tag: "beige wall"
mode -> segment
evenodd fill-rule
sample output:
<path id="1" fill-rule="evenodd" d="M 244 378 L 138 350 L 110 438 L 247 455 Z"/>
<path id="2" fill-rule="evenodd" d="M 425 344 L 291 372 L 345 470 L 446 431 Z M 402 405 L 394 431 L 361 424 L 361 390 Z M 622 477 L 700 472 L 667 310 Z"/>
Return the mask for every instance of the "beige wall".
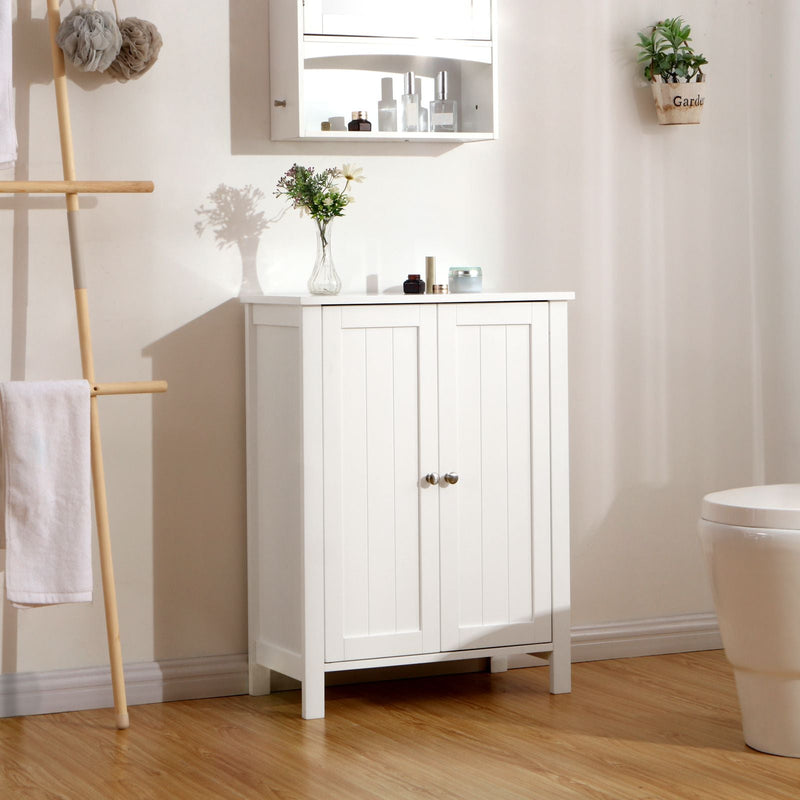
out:
<path id="1" fill-rule="evenodd" d="M 260 187 L 266 217 L 278 217 L 284 205 L 271 195 L 276 180 L 294 161 L 321 167 L 349 162 L 363 166 L 368 181 L 356 187 L 357 202 L 336 225 L 334 248 L 346 291 L 362 291 L 373 273 L 385 288 L 424 268 L 424 255 L 437 254 L 440 265 L 481 264 L 488 289 L 575 290 L 579 297 L 571 307 L 571 385 L 574 623 L 578 625 L 709 611 L 712 605 L 693 526 L 704 492 L 760 480 L 763 468 L 760 327 L 754 323 L 755 283 L 763 267 L 756 248 L 769 232 L 759 201 L 771 193 L 764 136 L 777 148 L 796 139 L 786 111 L 778 128 L 759 122 L 749 92 L 769 72 L 764 60 L 770 41 L 751 34 L 773 24 L 791 2 L 686 0 L 675 10 L 650 0 L 500 0 L 500 139 L 464 145 L 291 144 L 269 142 L 267 20 L 265 0 L 204 0 L 188 5 L 141 0 L 120 11 L 157 22 L 165 41 L 159 62 L 147 76 L 124 85 L 71 72 L 70 94 L 79 178 L 153 178 L 153 196 L 85 198 L 81 221 L 100 380 L 167 378 L 167 396 L 103 399 L 102 419 L 125 660 L 134 661 L 242 652 L 246 647 L 242 314 L 236 298 L 243 264 L 236 248 L 219 250 L 210 234 L 195 235 L 196 210 L 219 184 Z M 80 372 L 64 216 L 58 199 L 0 199 L 0 379 L 67 378 Z M 697 45 L 712 59 L 706 120 L 697 128 L 660 128 L 635 68 L 634 33 L 664 14 L 684 13 L 693 25 Z M 43 0 L 17 0 L 15 76 L 20 156 L 16 177 L 45 178 L 61 174 Z M 107 660 L 99 588 L 95 604 L 15 613 L 4 607 L 1 669 L 8 673 L 102 664 Z M 260 279 L 266 290 L 302 288 L 311 268 L 314 243 L 309 223 L 290 211 L 263 233 L 259 250 Z M 758 300 L 763 315 L 788 313 L 778 294 Z M 776 400 L 768 428 L 791 410 Z M 795 183 L 781 183 L 786 201 L 797 199 Z M 780 272 L 780 254 L 773 243 L 771 269 Z"/>
<path id="2" fill-rule="evenodd" d="M 760 279 L 758 289 L 759 324 L 756 332 L 761 357 L 764 417 L 765 464 L 767 482 L 780 482 L 800 480 L 800 346 L 800 270 L 797 263 L 800 250 L 800 190 L 800 151 L 795 133 L 800 125 L 800 108 L 795 100 L 794 77 L 800 63 L 792 38 L 800 23 L 800 7 L 797 3 L 772 1 L 755 32 L 760 56 L 757 71 L 761 96 L 761 114 L 753 121 L 754 136 L 762 156 L 755 174 L 753 204 L 757 226 L 755 258 Z"/>

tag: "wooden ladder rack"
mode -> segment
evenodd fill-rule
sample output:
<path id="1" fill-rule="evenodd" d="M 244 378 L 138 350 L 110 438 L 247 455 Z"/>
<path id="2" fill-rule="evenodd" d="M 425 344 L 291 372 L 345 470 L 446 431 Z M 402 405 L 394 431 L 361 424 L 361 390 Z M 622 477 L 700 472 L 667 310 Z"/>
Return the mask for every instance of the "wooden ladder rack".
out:
<path id="1" fill-rule="evenodd" d="M 82 269 L 78 231 L 79 193 L 146 193 L 154 191 L 151 181 L 80 181 L 76 179 L 64 57 L 56 42 L 56 35 L 61 23 L 59 0 L 47 0 L 48 18 L 64 180 L 40 181 L 0 181 L 0 193 L 63 193 L 66 198 L 67 218 L 83 377 L 89 382 L 91 389 L 91 459 L 95 514 L 97 529 L 116 723 L 117 728 L 124 729 L 130 725 L 126 698 L 120 640 L 116 594 L 111 547 L 97 397 L 107 395 L 157 393 L 167 391 L 167 383 L 163 381 L 112 383 L 97 383 L 95 377 L 87 293 Z"/>

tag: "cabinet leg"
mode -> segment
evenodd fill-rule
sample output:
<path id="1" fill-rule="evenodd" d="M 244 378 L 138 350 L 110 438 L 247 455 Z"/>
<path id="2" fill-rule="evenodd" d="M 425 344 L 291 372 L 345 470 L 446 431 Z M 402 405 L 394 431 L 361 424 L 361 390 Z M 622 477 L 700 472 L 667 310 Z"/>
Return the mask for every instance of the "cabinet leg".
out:
<path id="1" fill-rule="evenodd" d="M 254 696 L 269 695 L 271 690 L 271 671 L 267 668 L 252 661 L 249 665 L 249 694 Z"/>
<path id="2" fill-rule="evenodd" d="M 302 703 L 302 717 L 305 719 L 313 719 L 324 718 L 325 714 L 325 672 L 321 670 L 318 674 L 306 675 L 306 679 L 302 681 L 301 691 Z"/>
<path id="3" fill-rule="evenodd" d="M 552 694 L 571 693 L 571 651 L 569 647 L 564 648 L 556 648 L 549 654 L 550 684 L 550 691 Z"/>
<path id="4" fill-rule="evenodd" d="M 498 656 L 490 658 L 490 673 L 497 673 L 506 672 L 508 669 L 508 656 Z"/>

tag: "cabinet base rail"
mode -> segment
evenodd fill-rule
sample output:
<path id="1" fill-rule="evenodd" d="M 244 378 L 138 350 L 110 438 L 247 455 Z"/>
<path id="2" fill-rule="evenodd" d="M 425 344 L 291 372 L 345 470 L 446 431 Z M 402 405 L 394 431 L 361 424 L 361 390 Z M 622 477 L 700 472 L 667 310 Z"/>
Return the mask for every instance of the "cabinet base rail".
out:
<path id="1" fill-rule="evenodd" d="M 571 689 L 571 662 L 568 651 L 564 653 L 555 650 L 552 642 L 544 643 L 429 653 L 324 663 L 315 668 L 303 663 L 303 658 L 301 654 L 259 639 L 251 650 L 255 655 L 251 668 L 250 695 L 269 694 L 269 671 L 273 670 L 301 682 L 303 695 L 303 717 L 307 719 L 324 717 L 324 683 L 325 673 L 374 668 L 437 663 L 482 658 L 490 658 L 490 671 L 494 673 L 506 671 L 509 655 L 531 655 L 550 661 L 550 692 L 554 694 L 569 693 Z M 308 690 L 315 698 L 311 703 L 307 701 Z"/>

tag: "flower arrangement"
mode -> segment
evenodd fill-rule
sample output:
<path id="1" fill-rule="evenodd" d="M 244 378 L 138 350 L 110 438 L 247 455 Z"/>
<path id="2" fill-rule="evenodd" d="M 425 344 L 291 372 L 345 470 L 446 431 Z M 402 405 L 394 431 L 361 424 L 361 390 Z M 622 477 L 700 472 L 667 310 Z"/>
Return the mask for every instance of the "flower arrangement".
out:
<path id="1" fill-rule="evenodd" d="M 313 294 L 338 294 L 342 284 L 333 264 L 328 226 L 333 219 L 344 215 L 344 210 L 354 199 L 348 192 L 351 183 L 363 182 L 362 170 L 346 164 L 341 168 L 327 168 L 319 172 L 312 167 L 306 167 L 295 164 L 277 181 L 275 196 L 288 198 L 294 208 L 306 213 L 315 221 L 318 233 L 317 257 L 312 275 L 308 282 L 309 291 Z M 344 186 L 336 184 L 343 179 Z"/>
<path id="2" fill-rule="evenodd" d="M 291 202 L 293 208 L 300 209 L 301 213 L 305 212 L 316 221 L 324 240 L 326 227 L 333 218 L 343 216 L 345 208 L 355 199 L 348 192 L 351 183 L 363 183 L 362 169 L 345 164 L 342 168 L 328 168 L 318 172 L 312 167 L 306 167 L 295 164 L 278 180 L 275 197 L 286 196 Z M 335 183 L 342 178 L 346 181 L 341 189 Z"/>

